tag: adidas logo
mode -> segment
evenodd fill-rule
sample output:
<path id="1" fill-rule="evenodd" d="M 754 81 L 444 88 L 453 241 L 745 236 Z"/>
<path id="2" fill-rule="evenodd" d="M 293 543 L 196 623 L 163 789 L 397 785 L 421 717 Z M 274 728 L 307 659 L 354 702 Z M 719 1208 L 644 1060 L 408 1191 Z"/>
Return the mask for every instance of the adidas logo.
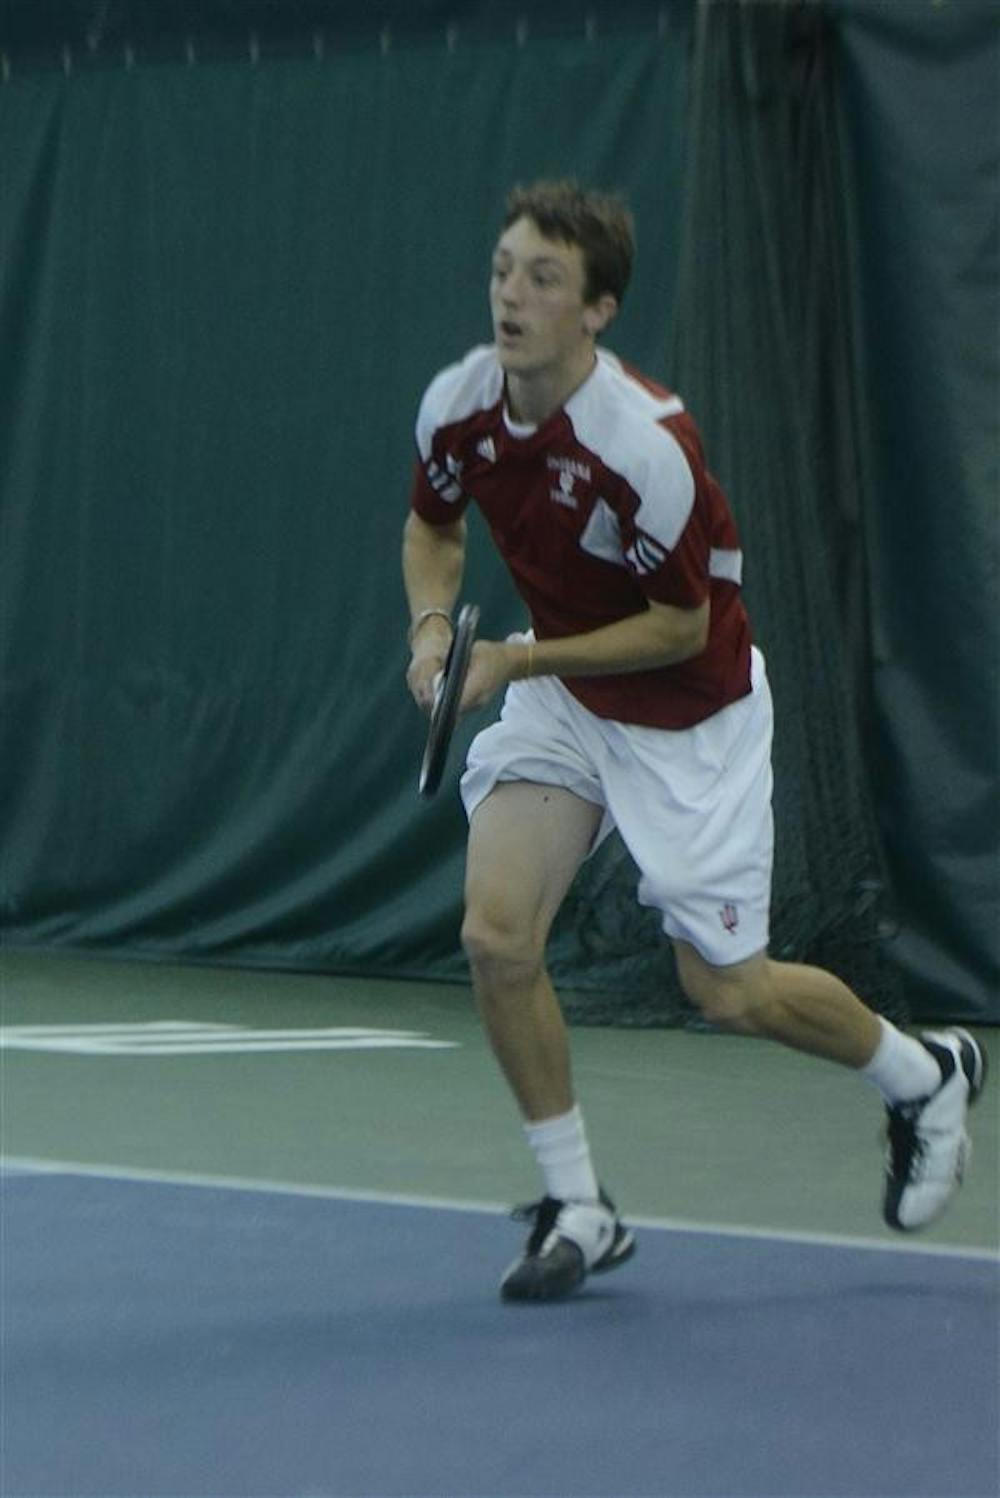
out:
<path id="1" fill-rule="evenodd" d="M 496 461 L 496 448 L 492 436 L 488 436 L 478 442 L 476 449 L 477 454 L 492 463 Z"/>
<path id="2" fill-rule="evenodd" d="M 668 555 L 667 551 L 644 532 L 637 531 L 635 541 L 625 554 L 625 560 L 632 571 L 640 576 L 646 575 L 662 565 Z"/>

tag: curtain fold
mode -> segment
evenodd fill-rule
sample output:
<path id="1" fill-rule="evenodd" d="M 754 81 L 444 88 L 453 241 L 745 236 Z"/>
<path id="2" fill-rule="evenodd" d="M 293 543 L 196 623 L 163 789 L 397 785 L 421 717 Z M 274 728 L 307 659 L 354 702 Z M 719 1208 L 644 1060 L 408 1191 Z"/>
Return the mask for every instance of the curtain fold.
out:
<path id="1" fill-rule="evenodd" d="M 617 329 L 621 354 L 648 368 L 663 355 L 676 261 L 676 227 L 658 208 L 682 173 L 688 34 L 652 19 L 591 39 L 582 25 L 519 41 L 512 26 L 450 46 L 443 27 L 381 46 L 315 52 L 307 31 L 296 56 L 203 60 L 195 35 L 194 62 L 97 57 L 69 71 L 15 67 L 0 91 L 0 154 L 5 178 L 0 253 L 0 569 L 0 902 L 5 942 L 162 958 L 459 979 L 468 975 L 459 944 L 465 826 L 455 784 L 460 756 L 484 714 L 461 725 L 447 788 L 429 805 L 415 794 L 424 727 L 404 688 L 406 621 L 399 555 L 420 393 L 436 370 L 490 335 L 487 270 L 506 190 L 514 181 L 567 172 L 626 193 L 645 227 L 642 265 Z M 473 524 L 465 589 L 495 637 L 523 625 L 522 610 L 482 528 Z M 587 959 L 574 947 L 569 965 L 587 986 Z"/>
<path id="2" fill-rule="evenodd" d="M 858 728 L 869 649 L 864 533 L 860 524 L 862 435 L 856 417 L 857 377 L 832 46 L 828 19 L 817 7 L 788 3 L 759 6 L 703 3 L 699 8 L 691 109 L 686 202 L 671 364 L 672 378 L 702 427 L 710 459 L 733 504 L 746 546 L 745 589 L 758 642 L 767 658 L 776 707 L 775 769 L 776 865 L 772 918 L 774 955 L 830 965 L 877 1008 L 898 1013 L 904 1008 L 901 981 L 891 957 L 891 908 Z"/>
<path id="3" fill-rule="evenodd" d="M 342 0 L 336 18 L 357 23 L 350 46 L 326 46 L 286 12 L 250 55 L 242 5 L 213 4 L 219 56 L 196 26 L 189 54 L 174 27 L 129 36 L 148 6 L 111 7 L 115 25 L 80 50 L 94 8 L 79 0 L 66 70 L 48 26 L 6 54 L 0 94 L 0 914 L 5 942 L 141 956 L 463 979 L 458 940 L 465 821 L 454 795 L 423 806 L 413 792 L 423 730 L 403 691 L 404 613 L 398 562 L 416 403 L 432 372 L 489 334 L 484 277 L 504 190 L 512 181 L 569 173 L 629 197 L 641 231 L 636 275 L 610 345 L 685 396 L 745 534 L 747 596 L 777 704 L 774 953 L 829 964 L 886 1013 L 903 1013 L 902 982 L 938 1014 L 997 1019 L 995 514 L 996 278 L 996 35 L 986 0 L 922 11 L 887 0 L 699 4 L 681 0 L 616 7 L 541 6 L 517 29 L 504 6 L 461 1 L 457 33 L 423 0 L 419 25 L 378 34 L 370 9 Z M 635 905 L 635 870 L 612 841 L 585 868 L 552 934 L 552 967 L 575 1020 L 653 1024 L 688 1016 L 655 915 Z M 523 622 L 486 538 L 473 527 L 467 587 L 495 636 Z M 480 721 L 463 724 L 456 759 Z"/>

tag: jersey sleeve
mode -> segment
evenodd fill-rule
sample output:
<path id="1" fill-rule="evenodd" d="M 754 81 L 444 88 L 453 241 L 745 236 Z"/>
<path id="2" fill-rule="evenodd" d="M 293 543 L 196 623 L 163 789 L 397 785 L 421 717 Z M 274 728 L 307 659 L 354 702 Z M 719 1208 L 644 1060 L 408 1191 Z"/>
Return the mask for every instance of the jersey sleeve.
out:
<path id="1" fill-rule="evenodd" d="M 449 454 L 447 436 L 453 423 L 449 421 L 449 400 L 455 380 L 455 366 L 438 375 L 431 383 L 424 395 L 418 411 L 415 432 L 416 451 L 410 488 L 410 507 L 423 519 L 433 525 L 449 524 L 461 518 L 469 502 L 460 482 L 460 470 Z"/>
<path id="2" fill-rule="evenodd" d="M 461 518 L 469 503 L 468 498 L 457 484 L 449 484 L 449 489 L 457 489 L 457 495 L 452 499 L 440 492 L 428 472 L 428 466 L 419 454 L 414 458 L 410 490 L 410 508 L 422 519 L 432 525 L 444 525 L 452 523 Z"/>
<path id="3" fill-rule="evenodd" d="M 644 594 L 653 601 L 683 608 L 697 608 L 708 596 L 711 541 L 709 520 L 689 458 L 681 444 L 663 424 L 655 443 L 651 445 L 642 463 L 630 477 L 630 501 L 620 519 L 624 560 Z"/>

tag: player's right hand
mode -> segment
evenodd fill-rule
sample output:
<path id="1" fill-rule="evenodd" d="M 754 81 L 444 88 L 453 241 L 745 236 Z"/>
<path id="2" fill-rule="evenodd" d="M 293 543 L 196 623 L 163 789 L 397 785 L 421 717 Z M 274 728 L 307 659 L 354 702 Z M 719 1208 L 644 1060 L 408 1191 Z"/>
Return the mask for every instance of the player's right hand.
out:
<path id="1" fill-rule="evenodd" d="M 419 708 L 429 715 L 432 710 L 439 681 L 444 668 L 446 657 L 446 653 L 438 657 L 428 657 L 412 658 L 407 673 L 407 681 L 411 694 Z"/>
<path id="2" fill-rule="evenodd" d="M 418 707 L 429 715 L 434 703 L 438 682 L 447 660 L 451 642 L 451 634 L 444 622 L 441 627 L 436 627 L 436 621 L 431 620 L 419 631 L 413 643 L 412 653 L 406 676 L 408 687 Z"/>

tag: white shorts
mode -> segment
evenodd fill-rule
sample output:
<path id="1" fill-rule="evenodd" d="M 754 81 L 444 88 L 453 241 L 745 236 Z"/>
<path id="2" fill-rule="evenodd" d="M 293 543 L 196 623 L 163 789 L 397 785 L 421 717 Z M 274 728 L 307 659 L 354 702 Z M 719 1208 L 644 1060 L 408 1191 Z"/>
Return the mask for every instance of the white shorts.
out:
<path id="1" fill-rule="evenodd" d="M 468 818 L 498 783 L 519 780 L 561 786 L 604 810 L 594 848 L 616 827 L 639 870 L 638 901 L 660 911 L 665 934 L 688 942 L 712 965 L 730 965 L 767 948 L 773 849 L 771 745 L 774 716 L 763 656 L 753 649 L 751 694 L 685 731 L 656 729 L 599 718 L 582 706 L 554 676 L 513 682 L 507 690 L 500 720 L 476 736 L 471 745 L 460 789 Z"/>

